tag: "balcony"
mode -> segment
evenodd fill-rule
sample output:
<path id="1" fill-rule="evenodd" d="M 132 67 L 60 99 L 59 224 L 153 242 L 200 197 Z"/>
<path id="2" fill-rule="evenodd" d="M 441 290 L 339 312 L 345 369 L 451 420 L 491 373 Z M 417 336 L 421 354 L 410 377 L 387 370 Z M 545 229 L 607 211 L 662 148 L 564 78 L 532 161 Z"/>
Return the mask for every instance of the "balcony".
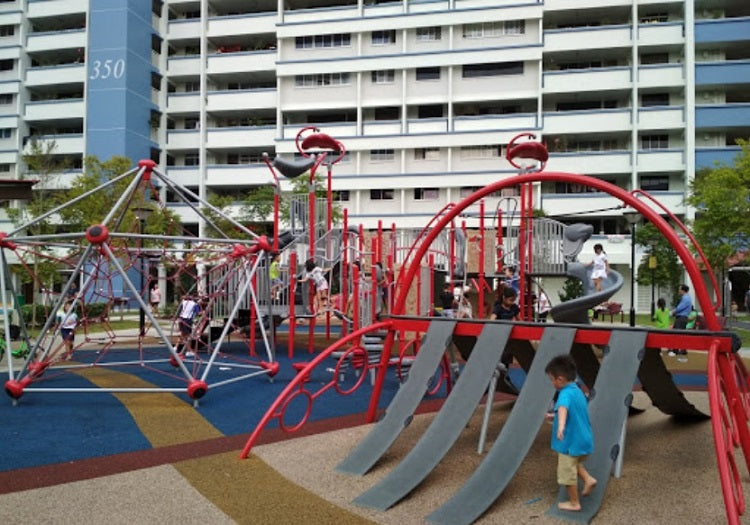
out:
<path id="1" fill-rule="evenodd" d="M 498 115 L 466 116 L 454 118 L 453 126 L 453 130 L 457 132 L 464 132 L 492 130 L 525 130 L 536 129 L 540 128 L 536 113 Z"/>
<path id="2" fill-rule="evenodd" d="M 750 60 L 738 60 L 736 61 L 731 61 L 707 63 L 697 63 L 695 69 L 695 85 L 702 85 L 750 84 Z"/>
<path id="3" fill-rule="evenodd" d="M 32 33 L 28 35 L 26 50 L 28 52 L 36 52 L 57 50 L 64 49 L 84 49 L 87 44 L 86 29 L 73 29 L 69 30 L 56 32 Z"/>
<path id="4" fill-rule="evenodd" d="M 567 152 L 563 153 L 551 152 L 547 167 L 547 171 L 557 171 L 586 174 L 617 174 L 628 173 L 632 172 L 631 155 L 630 151 L 585 151 L 583 152 Z"/>
<path id="5" fill-rule="evenodd" d="M 207 167 L 207 177 L 206 184 L 213 187 L 218 186 L 268 186 L 274 183 L 273 177 L 266 164 L 247 164 L 245 165 L 211 165 Z"/>
<path id="6" fill-rule="evenodd" d="M 683 149 L 669 148 L 671 149 L 649 150 L 639 150 L 637 154 L 637 168 L 639 172 L 653 172 L 680 171 L 685 169 L 685 153 Z"/>
<path id="7" fill-rule="evenodd" d="M 581 111 L 547 112 L 543 113 L 543 128 L 545 134 L 554 134 L 567 133 L 574 129 L 577 133 L 591 133 L 617 131 L 625 131 L 631 129 L 631 111 L 628 107 L 620 109 L 606 109 Z"/>
<path id="8" fill-rule="evenodd" d="M 69 99 L 65 100 L 26 102 L 24 117 L 26 121 L 39 121 L 61 119 L 82 119 L 85 113 L 85 104 L 83 99 Z"/>
<path id="9" fill-rule="evenodd" d="M 632 45 L 632 27 L 627 25 L 593 27 L 570 29 L 557 29 L 544 31 L 544 46 L 546 51 L 575 51 L 589 49 L 609 49 L 629 47 Z"/>
<path id="10" fill-rule="evenodd" d="M 629 89 L 632 85 L 631 67 L 617 67 L 615 68 L 581 69 L 577 70 L 545 71 L 542 79 L 543 93 L 547 94 L 556 93 L 577 92 L 588 91 L 585 87 L 590 86 L 592 91 L 596 91 L 598 86 L 606 86 L 610 89 Z"/>
<path id="11" fill-rule="evenodd" d="M 208 93 L 207 111 L 228 111 L 275 108 L 277 104 L 277 90 L 273 88 L 267 89 L 248 90 L 238 91 L 217 91 Z M 192 107 L 197 108 L 197 104 Z"/>
<path id="12" fill-rule="evenodd" d="M 574 210 L 577 215 L 585 215 L 588 211 L 591 215 L 602 214 L 601 210 L 615 208 L 621 204 L 620 199 L 613 197 L 606 193 L 602 192 L 593 192 L 589 193 L 572 193 L 568 194 L 558 193 L 541 193 L 541 207 L 548 216 L 568 215 Z M 608 250 L 608 255 L 611 255 Z"/>
<path id="13" fill-rule="evenodd" d="M 54 66 L 29 68 L 26 72 L 26 86 L 59 85 L 66 85 L 74 83 L 84 83 L 86 76 L 86 69 L 84 64 L 69 64 Z"/>
<path id="14" fill-rule="evenodd" d="M 742 127 L 746 128 L 750 126 L 750 104 L 746 103 L 738 103 L 734 104 L 704 105 L 696 107 L 696 128 L 719 128 Z"/>
<path id="15" fill-rule="evenodd" d="M 80 154 L 84 152 L 85 146 L 84 134 L 67 134 L 65 135 L 43 135 L 38 138 L 42 141 L 53 141 L 56 145 L 55 154 Z"/>
<path id="16" fill-rule="evenodd" d="M 209 38 L 231 35 L 243 35 L 252 34 L 275 33 L 276 29 L 277 16 L 276 11 L 256 14 L 246 14 L 209 18 L 207 32 Z"/>
<path id="17" fill-rule="evenodd" d="M 249 127 L 214 128 L 208 129 L 206 147 L 215 149 L 226 148 L 233 148 L 253 146 L 266 146 L 271 147 L 274 143 L 276 126 L 254 126 Z"/>
<path id="18" fill-rule="evenodd" d="M 684 30 L 682 22 L 675 22 L 673 23 L 643 24 L 638 26 L 638 45 L 643 46 L 674 45 L 684 43 Z"/>
<path id="19" fill-rule="evenodd" d="M 654 130 L 685 129 L 685 114 L 684 107 L 680 106 L 674 107 L 657 107 L 639 108 L 638 113 L 638 128 L 642 130 Z"/>
<path id="20" fill-rule="evenodd" d="M 199 130 L 169 130 L 167 133 L 167 143 L 166 145 L 167 149 L 172 149 L 176 150 L 185 149 L 193 149 L 197 150 L 200 146 L 200 134 Z"/>
<path id="21" fill-rule="evenodd" d="M 718 148 L 696 148 L 695 155 L 696 169 L 704 168 L 714 168 L 717 164 L 732 165 L 735 159 L 741 152 L 741 147 L 731 146 L 730 147 Z"/>
<path id="22" fill-rule="evenodd" d="M 180 19 L 168 21 L 167 32 L 166 38 L 169 40 L 192 39 L 197 39 L 200 37 L 201 21 L 200 19 Z"/>
<path id="23" fill-rule="evenodd" d="M 200 75 L 201 68 L 200 55 L 187 55 L 185 56 L 174 56 L 169 58 L 167 62 L 168 63 L 167 70 L 169 76 L 174 77 L 178 76 L 197 77 Z"/>
<path id="24" fill-rule="evenodd" d="M 243 52 L 216 54 L 208 56 L 208 65 L 207 69 L 209 74 L 220 74 L 257 71 L 275 71 L 276 51 L 265 51 Z"/>
<path id="25" fill-rule="evenodd" d="M 176 183 L 185 186 L 194 187 L 199 185 L 200 179 L 200 171 L 198 166 L 168 166 L 166 169 L 166 175 Z"/>
<path id="26" fill-rule="evenodd" d="M 696 44 L 711 43 L 736 42 L 747 42 L 750 38 L 750 17 L 743 17 L 739 18 L 729 18 L 714 20 L 697 20 L 695 26 L 695 40 Z"/>
<path id="27" fill-rule="evenodd" d="M 549 11 L 568 10 L 574 10 L 572 11 L 597 8 L 601 8 L 601 0 L 545 0 L 544 5 L 545 12 Z M 626 0 L 619 0 L 615 1 L 609 1 L 606 6 L 630 6 L 633 2 Z"/>
<path id="28" fill-rule="evenodd" d="M 27 3 L 27 10 L 28 8 L 27 18 L 31 19 L 38 18 L 55 17 L 55 16 L 87 12 L 89 0 L 48 0 L 46 1 L 32 1 Z"/>
<path id="29" fill-rule="evenodd" d="M 654 65 L 649 65 L 638 67 L 638 83 L 640 88 L 672 86 L 682 86 L 685 82 L 685 72 L 683 64 L 658 64 Z"/>
<path id="30" fill-rule="evenodd" d="M 167 111 L 170 113 L 195 113 L 199 111 L 200 107 L 200 97 L 199 92 L 186 92 L 182 93 L 170 93 L 167 98 Z"/>

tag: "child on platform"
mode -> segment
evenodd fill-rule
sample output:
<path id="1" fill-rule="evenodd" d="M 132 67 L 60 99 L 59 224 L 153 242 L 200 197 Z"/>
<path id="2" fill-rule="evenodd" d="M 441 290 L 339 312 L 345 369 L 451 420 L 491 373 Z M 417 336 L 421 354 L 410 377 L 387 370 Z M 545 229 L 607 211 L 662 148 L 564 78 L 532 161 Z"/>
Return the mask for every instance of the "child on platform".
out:
<path id="1" fill-rule="evenodd" d="M 330 270 L 328 269 L 323 269 L 316 264 L 314 258 L 310 258 L 305 263 L 305 268 L 306 272 L 303 278 L 298 282 L 305 282 L 311 279 L 315 287 L 315 300 L 314 313 L 317 314 L 328 307 L 328 292 L 329 286 L 324 274 Z"/>
<path id="2" fill-rule="evenodd" d="M 607 277 L 610 269 L 606 253 L 601 244 L 598 243 L 594 245 L 594 250 L 595 254 L 592 260 L 587 266 L 593 266 L 593 268 L 591 276 L 596 292 L 600 292 L 602 289 L 602 280 Z"/>
<path id="3" fill-rule="evenodd" d="M 576 383 L 577 370 L 573 358 L 566 353 L 552 358 L 544 369 L 558 393 L 554 408 L 551 448 L 558 453 L 557 478 L 558 484 L 566 486 L 568 501 L 558 503 L 558 509 L 572 511 L 581 511 L 578 487 L 578 476 L 583 481 L 582 496 L 589 496 L 598 481 L 585 469 L 583 463 L 593 450 L 593 435 L 588 413 L 587 399 Z"/>

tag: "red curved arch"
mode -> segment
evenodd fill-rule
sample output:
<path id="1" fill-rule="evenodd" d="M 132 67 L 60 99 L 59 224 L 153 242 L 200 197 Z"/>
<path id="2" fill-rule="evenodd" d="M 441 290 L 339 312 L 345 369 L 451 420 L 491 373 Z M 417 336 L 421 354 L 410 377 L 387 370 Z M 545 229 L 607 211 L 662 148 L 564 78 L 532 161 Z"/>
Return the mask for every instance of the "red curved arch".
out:
<path id="1" fill-rule="evenodd" d="M 635 209 L 658 229 L 670 243 L 682 262 L 692 282 L 697 301 L 703 312 L 707 328 L 718 332 L 721 328 L 717 317 L 695 260 L 675 232 L 660 215 L 630 193 L 610 183 L 585 175 L 561 172 L 544 172 L 523 174 L 507 178 L 488 185 L 462 200 L 442 216 L 417 249 L 404 274 L 404 282 L 412 282 L 418 269 L 418 264 L 422 259 L 430 245 L 444 228 L 457 216 L 472 204 L 490 194 L 510 186 L 533 182 L 566 182 L 580 184 L 597 189 L 617 198 L 627 205 Z M 407 289 L 404 287 L 399 290 L 394 305 L 394 314 L 403 314 L 405 310 Z"/>

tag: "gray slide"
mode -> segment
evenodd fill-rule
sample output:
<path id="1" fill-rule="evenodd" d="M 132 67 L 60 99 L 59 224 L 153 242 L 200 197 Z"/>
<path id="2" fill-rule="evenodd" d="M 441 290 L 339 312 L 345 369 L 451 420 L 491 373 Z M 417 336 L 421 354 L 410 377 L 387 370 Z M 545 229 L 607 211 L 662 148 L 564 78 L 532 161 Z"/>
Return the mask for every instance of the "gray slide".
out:
<path id="1" fill-rule="evenodd" d="M 566 301 L 556 305 L 549 311 L 555 322 L 561 323 L 590 324 L 588 317 L 588 310 L 606 301 L 623 286 L 623 277 L 617 272 L 611 269 L 606 278 L 602 280 L 602 292 L 595 292 L 590 275 L 592 270 L 581 263 L 572 262 L 568 264 L 567 274 L 582 281 L 585 293 L 580 297 Z"/>
<path id="2" fill-rule="evenodd" d="M 679 418 L 690 419 L 705 419 L 711 417 L 699 410 L 686 399 L 684 395 L 675 385 L 673 376 L 666 367 L 659 349 L 649 348 L 640 366 L 638 377 L 644 391 L 651 399 L 655 407 L 665 413 Z"/>
<path id="3" fill-rule="evenodd" d="M 425 433 L 405 458 L 384 479 L 354 500 L 356 504 L 381 510 L 386 510 L 403 498 L 411 491 L 433 470 L 455 442 L 465 427 L 485 393 L 493 373 L 512 330 L 512 325 L 487 323 L 484 327 L 454 388 Z"/>
<path id="4" fill-rule="evenodd" d="M 551 325 L 545 329 L 534 360 L 525 380 L 524 385 L 512 410 L 498 437 L 484 460 L 459 491 L 447 502 L 427 517 L 429 522 L 450 525 L 470 524 L 482 515 L 504 490 L 521 464 L 535 439 L 554 394 L 554 389 L 544 369 L 551 358 L 562 353 L 567 353 L 573 344 L 576 328 Z"/>
<path id="5" fill-rule="evenodd" d="M 400 387 L 390 404 L 383 418 L 348 456 L 338 465 L 337 470 L 352 474 L 364 475 L 380 458 L 391 445 L 402 431 L 411 421 L 413 414 L 427 390 L 429 381 L 434 374 L 446 349 L 451 343 L 451 336 L 456 324 L 455 320 L 444 318 L 437 318 L 431 321 L 418 353 L 409 371 L 408 379 Z"/>
<path id="6" fill-rule="evenodd" d="M 593 518 L 600 508 L 613 465 L 620 452 L 619 445 L 622 428 L 625 423 L 632 399 L 632 389 L 645 351 L 644 347 L 647 335 L 645 331 L 623 331 L 612 331 L 607 352 L 602 362 L 589 405 L 589 413 L 592 424 L 595 449 L 585 463 L 587 470 L 599 481 L 592 493 L 586 497 L 580 499 L 583 508 L 579 512 L 563 511 L 558 509 L 556 503 L 546 512 L 554 517 L 582 523 L 587 523 Z M 556 502 L 567 501 L 567 490 L 561 486 Z"/>

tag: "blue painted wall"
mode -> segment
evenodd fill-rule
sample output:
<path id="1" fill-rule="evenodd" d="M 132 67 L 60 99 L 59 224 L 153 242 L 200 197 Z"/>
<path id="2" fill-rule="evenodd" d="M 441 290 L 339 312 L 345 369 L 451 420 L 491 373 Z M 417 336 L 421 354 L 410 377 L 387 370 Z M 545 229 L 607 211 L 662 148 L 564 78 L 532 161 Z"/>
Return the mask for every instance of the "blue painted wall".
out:
<path id="1" fill-rule="evenodd" d="M 141 159 L 150 157 L 150 111 L 154 106 L 151 101 L 151 36 L 153 32 L 151 21 L 151 2 L 142 0 L 91 0 L 90 5 L 89 32 L 87 70 L 88 81 L 87 86 L 86 152 L 104 161 L 115 155 L 127 156 L 135 163 Z"/>

